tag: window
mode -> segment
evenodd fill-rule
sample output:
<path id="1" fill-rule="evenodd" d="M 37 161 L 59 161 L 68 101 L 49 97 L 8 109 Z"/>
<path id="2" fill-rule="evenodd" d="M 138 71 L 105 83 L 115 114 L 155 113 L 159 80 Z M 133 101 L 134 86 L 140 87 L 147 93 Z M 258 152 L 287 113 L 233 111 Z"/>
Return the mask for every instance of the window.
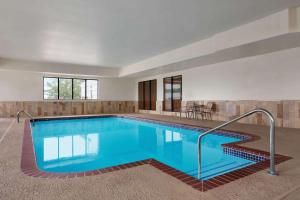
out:
<path id="1" fill-rule="evenodd" d="M 157 90 L 157 81 L 155 80 L 151 80 L 149 81 L 139 82 L 138 85 L 138 91 L 139 105 L 139 109 L 144 110 L 156 110 L 156 106 Z"/>
<path id="2" fill-rule="evenodd" d="M 81 79 L 73 79 L 73 99 L 79 100 L 81 99 L 85 99 L 85 93 L 86 89 L 85 84 L 85 80 Z"/>
<path id="3" fill-rule="evenodd" d="M 44 99 L 58 99 L 58 79 L 56 78 L 44 78 Z"/>
<path id="4" fill-rule="evenodd" d="M 64 99 L 68 100 L 72 99 L 72 79 L 60 78 L 59 79 L 59 99 Z"/>
<path id="5" fill-rule="evenodd" d="M 98 95 L 98 80 L 86 79 L 67 78 L 49 77 L 44 77 L 44 99 L 49 100 L 73 100 L 71 99 L 77 100 L 92 99 L 90 100 L 97 99 Z"/>
<path id="6" fill-rule="evenodd" d="M 97 87 L 98 81 L 96 80 L 86 80 L 86 99 L 97 99 Z"/>
<path id="7" fill-rule="evenodd" d="M 182 94 L 182 76 L 180 75 L 181 76 L 176 76 L 164 78 L 164 102 L 163 106 L 165 111 L 172 111 L 170 112 L 176 111 L 180 111 L 181 106 Z"/>
<path id="8" fill-rule="evenodd" d="M 164 110 L 171 111 L 172 111 L 172 78 L 164 78 Z"/>

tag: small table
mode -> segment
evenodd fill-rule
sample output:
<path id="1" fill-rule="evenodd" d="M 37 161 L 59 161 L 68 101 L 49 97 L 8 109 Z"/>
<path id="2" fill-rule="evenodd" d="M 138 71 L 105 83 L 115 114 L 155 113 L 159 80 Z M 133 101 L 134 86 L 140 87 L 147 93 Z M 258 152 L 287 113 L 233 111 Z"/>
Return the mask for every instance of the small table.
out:
<path id="1" fill-rule="evenodd" d="M 186 117 L 189 118 L 197 119 L 197 112 L 206 107 L 204 106 L 206 105 L 200 104 L 198 104 L 194 103 L 191 107 L 187 108 L 186 107 L 185 113 L 186 111 Z M 181 113 L 183 112 L 180 112 L 180 116 L 181 118 Z"/>

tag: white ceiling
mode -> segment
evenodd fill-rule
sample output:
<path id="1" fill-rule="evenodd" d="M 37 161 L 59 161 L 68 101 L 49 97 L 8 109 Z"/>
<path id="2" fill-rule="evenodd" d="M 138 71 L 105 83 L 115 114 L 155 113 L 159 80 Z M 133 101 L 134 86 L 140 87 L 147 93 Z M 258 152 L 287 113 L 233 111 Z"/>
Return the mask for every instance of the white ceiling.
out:
<path id="1" fill-rule="evenodd" d="M 300 0 L 0 0 L 0 57 L 47 62 L 57 62 L 112 67 L 122 67 L 205 38 L 217 33 L 271 14 L 287 7 L 300 4 Z"/>

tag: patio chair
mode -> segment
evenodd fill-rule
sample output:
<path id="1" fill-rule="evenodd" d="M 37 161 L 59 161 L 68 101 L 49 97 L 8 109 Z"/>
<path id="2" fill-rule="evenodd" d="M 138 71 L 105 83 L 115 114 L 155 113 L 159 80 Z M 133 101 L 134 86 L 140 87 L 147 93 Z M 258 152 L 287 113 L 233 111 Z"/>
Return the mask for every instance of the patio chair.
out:
<path id="1" fill-rule="evenodd" d="M 188 102 L 187 101 L 186 106 L 181 107 L 180 112 L 180 118 L 182 115 L 182 113 L 184 113 L 186 118 L 192 118 L 194 115 L 194 102 Z"/>
<path id="2" fill-rule="evenodd" d="M 205 114 L 204 113 L 205 106 L 203 105 L 199 105 L 195 104 L 194 106 L 194 110 L 195 118 L 198 119 L 199 114 L 201 117 L 201 119 L 203 119 Z"/>
<path id="3" fill-rule="evenodd" d="M 212 120 L 212 114 L 215 110 L 216 108 L 216 104 L 213 102 L 208 102 L 206 106 L 204 107 L 203 111 L 203 115 L 206 119 L 211 120 Z"/>

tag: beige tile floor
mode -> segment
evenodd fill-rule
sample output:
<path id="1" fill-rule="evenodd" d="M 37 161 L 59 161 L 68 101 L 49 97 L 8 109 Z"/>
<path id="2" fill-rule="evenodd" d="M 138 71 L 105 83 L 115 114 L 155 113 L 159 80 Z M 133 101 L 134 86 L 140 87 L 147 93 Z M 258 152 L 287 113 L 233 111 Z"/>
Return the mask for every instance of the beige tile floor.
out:
<path id="1" fill-rule="evenodd" d="M 133 200 L 159 199 L 168 200 L 198 199 L 213 200 L 221 199 L 224 200 L 274 200 L 295 200 L 300 199 L 300 129 L 277 129 L 276 138 L 277 153 L 291 156 L 295 158 L 276 166 L 280 175 L 275 177 L 267 174 L 265 170 L 235 181 L 204 193 L 195 190 L 189 186 L 170 176 L 148 165 L 142 166 L 95 176 L 81 177 L 70 179 L 46 179 L 30 177 L 23 174 L 20 170 L 20 158 L 24 124 L 23 123 L 17 124 L 15 120 L 11 119 L 0 119 L 0 140 L 3 138 L 0 144 L 0 199 L 6 200 L 15 199 L 81 199 L 122 200 L 124 199 Z M 239 124 L 234 124 L 227 128 L 230 130 L 235 130 L 259 135 L 263 138 L 258 141 L 245 144 L 245 146 L 253 147 L 264 150 L 268 150 L 268 127 Z M 208 127 L 214 126 L 220 122 L 190 120 L 156 115 L 136 115 L 156 119 L 162 119 L 166 121 L 172 121 Z"/>

